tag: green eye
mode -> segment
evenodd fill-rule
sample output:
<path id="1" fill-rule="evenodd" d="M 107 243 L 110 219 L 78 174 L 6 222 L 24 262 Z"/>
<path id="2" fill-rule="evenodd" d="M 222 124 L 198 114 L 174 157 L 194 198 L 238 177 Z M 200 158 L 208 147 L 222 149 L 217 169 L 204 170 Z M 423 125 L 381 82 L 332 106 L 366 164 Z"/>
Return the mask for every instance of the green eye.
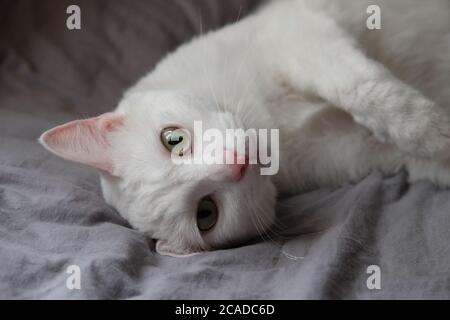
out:
<path id="1" fill-rule="evenodd" d="M 165 148 L 170 152 L 174 152 L 180 156 L 182 156 L 188 152 L 190 148 L 190 138 L 189 131 L 175 127 L 169 127 L 162 130 L 161 135 L 161 141 Z"/>
<path id="2" fill-rule="evenodd" d="M 200 202 L 197 211 L 197 225 L 200 231 L 207 231 L 211 229 L 216 224 L 218 217 L 218 210 L 216 205 L 212 199 L 208 197 L 204 197 Z"/>

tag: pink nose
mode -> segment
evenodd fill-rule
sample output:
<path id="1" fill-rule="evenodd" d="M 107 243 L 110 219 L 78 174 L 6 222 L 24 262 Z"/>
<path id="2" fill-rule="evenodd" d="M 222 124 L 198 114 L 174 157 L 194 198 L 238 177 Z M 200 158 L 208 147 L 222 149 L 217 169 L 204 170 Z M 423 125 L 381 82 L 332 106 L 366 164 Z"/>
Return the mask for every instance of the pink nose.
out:
<path id="1" fill-rule="evenodd" d="M 231 179 L 236 182 L 241 180 L 244 176 L 248 167 L 248 163 L 241 164 L 235 163 L 237 164 L 231 164 L 229 165 L 231 169 Z"/>
<path id="2" fill-rule="evenodd" d="M 228 173 L 227 174 L 227 178 L 231 180 L 236 182 L 241 180 L 244 176 L 247 170 L 249 162 L 248 158 L 244 155 L 239 154 L 234 150 L 225 150 L 225 159 L 226 163 L 225 165 L 227 169 Z"/>

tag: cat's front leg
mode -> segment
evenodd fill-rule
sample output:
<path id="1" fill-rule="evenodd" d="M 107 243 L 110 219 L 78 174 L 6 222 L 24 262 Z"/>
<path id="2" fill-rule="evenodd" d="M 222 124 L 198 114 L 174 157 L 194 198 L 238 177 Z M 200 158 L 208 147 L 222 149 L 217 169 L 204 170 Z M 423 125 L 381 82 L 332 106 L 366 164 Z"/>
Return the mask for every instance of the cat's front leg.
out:
<path id="1" fill-rule="evenodd" d="M 284 69 L 290 83 L 301 92 L 311 93 L 320 96 L 331 104 L 348 112 L 352 115 L 355 121 L 368 128 L 383 142 L 392 142 L 402 151 L 408 154 L 421 157 L 437 157 L 441 159 L 450 158 L 450 117 L 446 111 L 418 91 L 399 80 L 381 64 L 364 56 L 352 39 L 348 39 L 341 33 L 336 33 L 336 41 L 326 46 L 326 51 L 320 45 L 321 50 L 315 50 L 312 43 L 307 55 L 298 50 L 298 55 L 290 59 L 289 68 Z M 329 39 L 315 39 L 315 41 L 329 42 Z"/>
<path id="2" fill-rule="evenodd" d="M 336 101 L 336 105 L 341 107 L 352 114 L 355 121 L 369 128 L 380 141 L 393 142 L 402 151 L 408 154 L 420 157 L 450 159 L 450 118 L 448 112 L 424 96 L 419 92 L 391 76 L 387 75 L 379 79 L 363 81 L 350 91 L 344 91 Z"/>

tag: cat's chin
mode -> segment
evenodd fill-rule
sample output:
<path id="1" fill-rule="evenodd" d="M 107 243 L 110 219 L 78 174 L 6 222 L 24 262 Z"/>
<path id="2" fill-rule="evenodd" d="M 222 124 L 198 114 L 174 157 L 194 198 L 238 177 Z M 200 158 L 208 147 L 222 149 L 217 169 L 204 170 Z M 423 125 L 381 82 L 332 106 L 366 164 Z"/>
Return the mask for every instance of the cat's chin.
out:
<path id="1" fill-rule="evenodd" d="M 128 183 L 123 179 L 104 174 L 101 177 L 103 195 L 108 204 L 114 207 L 130 224 L 133 228 L 142 232 L 150 238 L 157 240 L 157 252 L 164 255 L 177 256 L 191 255 L 197 252 L 221 249 L 244 244 L 260 236 L 262 240 L 267 229 L 271 228 L 275 220 L 276 189 L 270 176 L 262 176 L 258 165 L 250 165 L 241 180 L 234 182 L 220 183 L 214 191 L 219 209 L 219 217 L 213 229 L 205 233 L 193 230 L 192 221 L 185 220 L 189 213 L 177 214 L 185 210 L 182 205 L 196 200 L 188 198 L 178 202 L 177 189 L 172 189 L 173 193 L 163 198 L 156 196 L 162 185 L 148 185 L 141 191 L 142 184 Z M 170 208 L 168 211 L 162 208 Z M 163 207 L 158 207 L 161 203 Z"/>
<path id="2" fill-rule="evenodd" d="M 217 227 L 216 232 L 206 235 L 204 239 L 212 249 L 220 249 L 238 246 L 258 238 L 265 239 L 264 235 L 268 230 L 272 228 L 275 221 L 276 212 L 275 211 L 277 192 L 270 176 L 260 176 L 259 166 L 251 166 L 245 177 L 241 181 L 230 187 L 223 199 L 225 208 L 222 214 L 222 219 Z"/>

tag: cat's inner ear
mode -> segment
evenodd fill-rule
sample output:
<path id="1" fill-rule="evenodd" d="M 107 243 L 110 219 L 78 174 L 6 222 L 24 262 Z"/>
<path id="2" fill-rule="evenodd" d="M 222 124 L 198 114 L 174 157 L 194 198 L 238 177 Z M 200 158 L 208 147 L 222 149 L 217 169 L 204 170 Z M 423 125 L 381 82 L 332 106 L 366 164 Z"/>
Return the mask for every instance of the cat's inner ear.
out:
<path id="1" fill-rule="evenodd" d="M 108 139 L 111 132 L 123 125 L 123 116 L 112 113 L 106 113 L 94 118 L 73 121 L 53 128 L 43 133 L 38 141 L 47 149 L 53 153 L 65 159 L 89 165 L 110 173 L 114 175 L 114 165 L 112 157 L 110 144 Z"/>

